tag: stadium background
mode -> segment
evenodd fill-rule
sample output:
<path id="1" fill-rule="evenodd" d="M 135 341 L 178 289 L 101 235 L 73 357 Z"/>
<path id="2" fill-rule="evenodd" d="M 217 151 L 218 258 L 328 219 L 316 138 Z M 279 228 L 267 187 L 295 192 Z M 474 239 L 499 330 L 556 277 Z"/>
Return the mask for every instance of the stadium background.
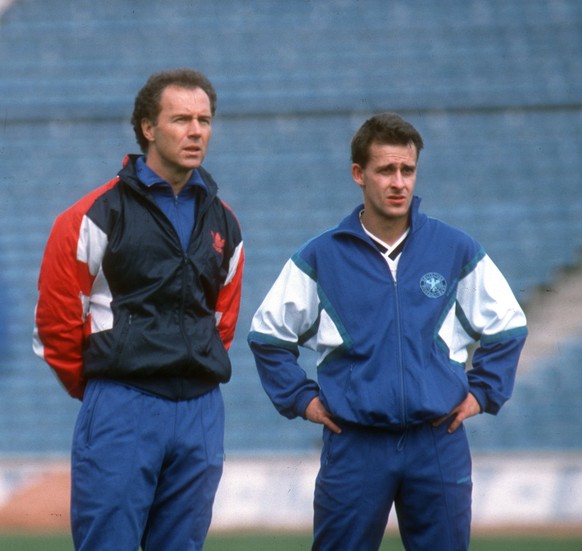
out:
<path id="1" fill-rule="evenodd" d="M 349 140 L 364 119 L 373 113 L 393 109 L 412 121 L 426 138 L 416 187 L 426 212 L 474 234 L 501 268 L 533 323 L 514 397 L 497 418 L 481 417 L 470 421 L 469 430 L 476 461 L 476 520 L 488 524 L 561 524 L 582 529 L 582 368 L 582 272 L 580 268 L 582 237 L 582 3 L 575 0 L 417 0 L 387 2 L 383 0 L 256 0 L 78 1 L 4 0 L 0 2 L 0 424 L 0 508 L 19 516 L 14 502 L 43 481 L 51 500 L 67 494 L 50 486 L 66 470 L 71 433 L 79 403 L 68 398 L 46 366 L 31 353 L 31 336 L 39 263 L 54 217 L 71 203 L 118 172 L 124 153 L 138 151 L 129 122 L 135 93 L 153 71 L 184 65 L 208 74 L 220 94 L 213 139 L 205 165 L 220 183 L 222 197 L 233 207 L 243 226 L 247 257 L 242 313 L 232 352 L 234 376 L 224 390 L 227 407 L 227 469 L 217 502 L 216 524 L 306 525 L 310 520 L 310 494 L 319 445 L 319 428 L 300 420 L 290 421 L 278 417 L 261 388 L 245 340 L 251 316 L 287 258 L 307 239 L 337 222 L 361 197 L 349 174 Z M 48 524 L 63 520 L 53 512 Z"/>

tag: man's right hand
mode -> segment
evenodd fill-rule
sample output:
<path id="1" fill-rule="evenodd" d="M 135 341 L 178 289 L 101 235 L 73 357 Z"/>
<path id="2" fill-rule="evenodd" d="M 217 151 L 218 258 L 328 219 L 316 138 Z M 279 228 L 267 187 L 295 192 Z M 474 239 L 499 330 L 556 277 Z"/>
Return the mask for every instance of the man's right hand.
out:
<path id="1" fill-rule="evenodd" d="M 322 424 L 334 433 L 338 434 L 342 433 L 340 427 L 333 422 L 331 415 L 322 404 L 319 397 L 314 397 L 308 405 L 305 411 L 305 417 L 313 423 Z"/>

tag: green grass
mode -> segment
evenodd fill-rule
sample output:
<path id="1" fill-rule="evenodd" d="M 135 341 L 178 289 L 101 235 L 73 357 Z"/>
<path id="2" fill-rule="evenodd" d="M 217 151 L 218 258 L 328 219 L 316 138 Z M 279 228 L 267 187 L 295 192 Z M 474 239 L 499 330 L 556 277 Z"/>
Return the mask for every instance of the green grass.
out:
<path id="1" fill-rule="evenodd" d="M 205 551 L 310 551 L 311 539 L 309 535 L 285 534 L 273 534 L 222 535 L 214 534 L 210 536 L 205 547 Z M 566 538 L 534 537 L 526 538 L 518 536 L 512 537 L 480 537 L 474 536 L 470 551 L 580 551 L 582 547 L 582 538 Z M 0 535 L 0 550 L 5 551 L 73 551 L 71 538 L 64 536 L 36 536 Z M 385 539 L 381 547 L 382 551 L 402 551 L 403 548 L 398 537 L 390 534 Z"/>

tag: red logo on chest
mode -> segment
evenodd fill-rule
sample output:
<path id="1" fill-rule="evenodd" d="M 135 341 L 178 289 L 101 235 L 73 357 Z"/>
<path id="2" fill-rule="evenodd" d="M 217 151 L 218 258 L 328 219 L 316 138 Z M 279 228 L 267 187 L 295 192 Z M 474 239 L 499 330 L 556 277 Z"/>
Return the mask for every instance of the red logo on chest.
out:
<path id="1" fill-rule="evenodd" d="M 211 231 L 212 240 L 212 246 L 219 254 L 223 255 L 224 251 L 225 241 L 222 237 L 219 232 L 217 232 Z"/>

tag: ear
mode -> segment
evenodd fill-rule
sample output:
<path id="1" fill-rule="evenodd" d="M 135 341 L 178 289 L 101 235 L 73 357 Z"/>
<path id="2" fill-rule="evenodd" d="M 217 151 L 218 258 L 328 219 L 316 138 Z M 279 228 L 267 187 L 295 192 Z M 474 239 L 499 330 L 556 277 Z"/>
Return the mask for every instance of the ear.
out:
<path id="1" fill-rule="evenodd" d="M 150 120 L 144 118 L 141 122 L 141 129 L 143 134 L 146 139 L 150 142 L 154 141 L 154 135 L 153 131 L 154 125 Z"/>
<path id="2" fill-rule="evenodd" d="M 364 185 L 363 172 L 362 167 L 358 164 L 353 162 L 352 167 L 352 177 L 357 184 L 361 187 L 365 186 Z"/>

